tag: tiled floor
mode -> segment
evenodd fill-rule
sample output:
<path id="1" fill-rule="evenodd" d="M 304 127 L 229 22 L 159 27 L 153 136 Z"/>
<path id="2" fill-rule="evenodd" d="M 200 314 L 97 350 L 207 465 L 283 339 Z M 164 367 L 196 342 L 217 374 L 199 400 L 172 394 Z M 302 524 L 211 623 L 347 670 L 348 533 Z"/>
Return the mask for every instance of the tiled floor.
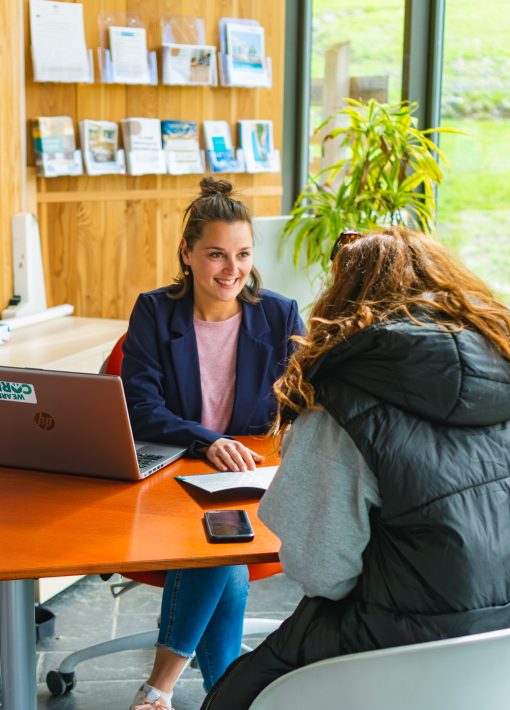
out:
<path id="1" fill-rule="evenodd" d="M 42 640 L 38 645 L 38 710 L 127 710 L 137 687 L 147 677 L 152 664 L 153 650 L 127 651 L 84 662 L 76 668 L 77 683 L 73 692 L 55 699 L 48 691 L 45 680 L 48 670 L 55 669 L 66 655 L 83 647 L 122 635 L 155 628 L 159 611 L 161 590 L 145 586 L 140 586 L 117 599 L 111 596 L 108 583 L 101 581 L 99 577 L 87 577 L 44 605 L 56 614 L 56 633 L 54 637 Z M 282 575 L 253 583 L 248 604 L 248 616 L 284 618 L 294 610 L 301 596 L 299 587 Z M 199 670 L 188 668 L 177 684 L 174 695 L 175 710 L 198 710 L 204 696 Z M 252 638 L 249 643 L 253 646 L 263 639 Z"/>

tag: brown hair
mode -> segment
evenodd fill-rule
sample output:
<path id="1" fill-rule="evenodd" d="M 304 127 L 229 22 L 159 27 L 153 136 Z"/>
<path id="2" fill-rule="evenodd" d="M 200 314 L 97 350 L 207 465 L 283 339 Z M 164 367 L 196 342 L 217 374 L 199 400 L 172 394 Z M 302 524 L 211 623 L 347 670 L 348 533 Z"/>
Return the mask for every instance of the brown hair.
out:
<path id="1" fill-rule="evenodd" d="M 247 206 L 242 202 L 233 197 L 233 185 L 225 180 L 216 180 L 211 177 L 204 177 L 200 182 L 201 193 L 188 206 L 185 210 L 183 220 L 183 238 L 190 252 L 196 243 L 201 238 L 205 225 L 211 222 L 224 222 L 229 224 L 236 222 L 246 222 L 252 230 L 251 214 Z M 193 275 L 185 264 L 179 246 L 178 255 L 180 267 L 180 272 L 172 285 L 168 287 L 167 294 L 169 298 L 177 300 L 182 298 L 193 289 Z M 250 274 L 250 284 L 246 284 L 237 297 L 240 301 L 251 303 L 260 302 L 261 278 L 256 268 L 252 267 Z"/>
<path id="2" fill-rule="evenodd" d="M 510 314 L 507 308 L 496 301 L 486 285 L 454 260 L 440 243 L 428 235 L 413 232 L 401 227 L 392 227 L 362 236 L 348 238 L 341 245 L 332 265 L 332 283 L 319 297 L 311 310 L 309 332 L 304 336 L 294 336 L 299 347 L 291 358 L 285 374 L 273 385 L 279 407 L 271 433 L 277 433 L 303 409 L 315 407 L 313 386 L 306 380 L 306 375 L 318 358 L 340 342 L 366 327 L 397 317 L 407 317 L 418 323 L 418 312 L 455 330 L 467 327 L 484 335 L 506 358 L 510 360 Z"/>

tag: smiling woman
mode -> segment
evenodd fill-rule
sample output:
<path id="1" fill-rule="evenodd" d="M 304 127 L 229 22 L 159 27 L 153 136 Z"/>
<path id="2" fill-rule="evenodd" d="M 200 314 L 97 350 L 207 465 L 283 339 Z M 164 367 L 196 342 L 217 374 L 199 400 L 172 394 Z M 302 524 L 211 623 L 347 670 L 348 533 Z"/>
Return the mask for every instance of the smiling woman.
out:
<path id="1" fill-rule="evenodd" d="M 241 305 L 237 298 L 244 288 L 253 268 L 253 238 L 250 223 L 241 221 L 237 221 L 229 224 L 221 221 L 207 223 L 203 229 L 202 236 L 193 249 L 188 248 L 183 238 L 180 251 L 184 262 L 193 276 L 195 315 L 205 321 L 222 321 L 241 311 Z"/>
<path id="2" fill-rule="evenodd" d="M 231 183 L 206 177 L 200 183 L 201 193 L 185 210 L 183 235 L 178 254 L 181 271 L 174 284 L 140 295 L 132 313 L 124 347 L 122 374 L 133 432 L 138 439 L 186 445 L 190 456 L 206 456 L 219 470 L 252 470 L 262 457 L 232 438 L 236 435 L 267 433 L 277 408 L 271 386 L 283 372 L 292 349 L 290 337 L 303 331 L 296 302 L 261 288 L 260 278 L 253 265 L 253 239 L 250 213 L 245 205 L 234 197 Z M 170 706 L 173 686 L 185 664 L 195 651 L 208 690 L 239 654 L 248 587 L 246 566 L 168 571 L 163 598 L 160 633 L 153 672 L 137 694 L 131 709 Z"/>

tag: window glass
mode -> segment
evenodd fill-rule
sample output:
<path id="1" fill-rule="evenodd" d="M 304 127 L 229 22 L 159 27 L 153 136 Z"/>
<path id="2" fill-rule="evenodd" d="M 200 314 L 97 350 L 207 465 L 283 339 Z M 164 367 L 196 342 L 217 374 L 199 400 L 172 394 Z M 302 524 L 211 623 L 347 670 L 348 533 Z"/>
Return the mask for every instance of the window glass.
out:
<path id="1" fill-rule="evenodd" d="M 380 100 L 399 101 L 401 96 L 404 30 L 404 0 L 313 0 L 312 39 L 312 97 L 310 119 L 311 137 L 310 156 L 310 173 L 315 174 L 320 167 L 320 139 L 315 132 L 320 123 L 337 108 L 341 108 L 341 99 L 346 96 L 366 100 L 373 97 Z"/>
<path id="2" fill-rule="evenodd" d="M 449 163 L 438 197 L 438 237 L 457 252 L 462 261 L 489 284 L 499 298 L 510 305 L 510 13 L 507 0 L 446 0 L 441 125 L 455 127 L 470 133 L 467 137 L 440 135 L 440 145 Z"/>

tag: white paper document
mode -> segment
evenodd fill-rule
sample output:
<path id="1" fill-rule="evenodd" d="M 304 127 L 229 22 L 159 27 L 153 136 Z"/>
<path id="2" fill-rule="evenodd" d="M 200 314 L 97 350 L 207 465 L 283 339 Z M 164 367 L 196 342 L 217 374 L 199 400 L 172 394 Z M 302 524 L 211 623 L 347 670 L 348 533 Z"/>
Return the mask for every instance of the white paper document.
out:
<path id="1" fill-rule="evenodd" d="M 146 31 L 144 27 L 109 26 L 109 38 L 112 67 L 112 79 L 113 83 L 146 84 L 150 83 L 150 73 L 147 50 Z"/>
<path id="2" fill-rule="evenodd" d="M 279 466 L 273 466 L 271 467 L 262 467 L 258 468 L 254 471 L 240 472 L 234 472 L 230 471 L 217 473 L 200 474 L 185 476 L 177 476 L 176 479 L 196 487 L 209 493 L 216 493 L 234 490 L 238 490 L 243 493 L 250 491 L 255 491 L 259 494 L 267 490 Z"/>
<path id="3" fill-rule="evenodd" d="M 32 53 L 35 81 L 77 82 L 87 82 L 91 80 L 88 54 L 85 40 L 83 16 L 83 5 L 79 3 L 59 2 L 53 2 L 49 0 L 30 0 L 30 22 Z"/>

